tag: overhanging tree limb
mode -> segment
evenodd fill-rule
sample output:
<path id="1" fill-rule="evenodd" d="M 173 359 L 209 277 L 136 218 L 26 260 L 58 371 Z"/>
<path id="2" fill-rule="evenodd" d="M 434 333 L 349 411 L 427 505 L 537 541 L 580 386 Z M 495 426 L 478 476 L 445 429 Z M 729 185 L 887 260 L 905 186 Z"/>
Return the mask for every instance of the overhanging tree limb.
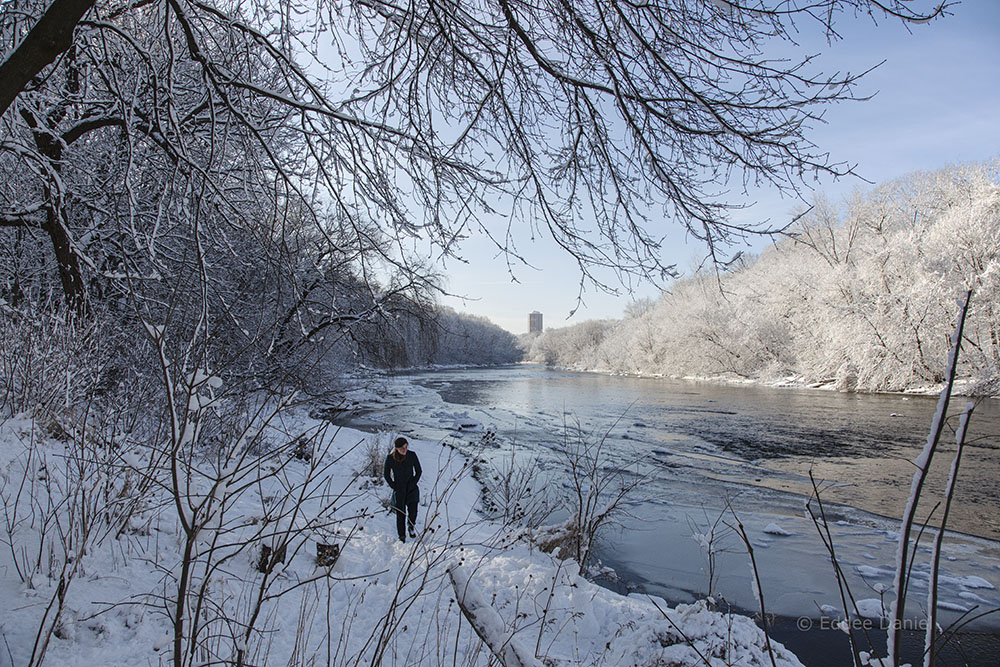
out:
<path id="1" fill-rule="evenodd" d="M 541 233 L 576 260 L 581 282 L 613 291 L 612 274 L 626 287 L 645 277 L 660 282 L 676 270 L 664 257 L 665 222 L 670 219 L 703 243 L 713 264 L 727 266 L 729 245 L 747 235 L 780 233 L 767 221 L 744 223 L 729 216 L 744 205 L 729 198 L 728 180 L 798 192 L 808 174 L 845 175 L 852 170 L 812 144 L 806 132 L 831 102 L 865 99 L 853 90 L 861 74 L 813 72 L 812 55 L 786 61 L 769 58 L 764 47 L 775 41 L 795 42 L 796 21 L 817 22 L 831 35 L 833 17 L 849 10 L 873 16 L 885 10 L 908 24 L 943 14 L 941 0 L 765 0 L 751 12 L 732 2 L 633 3 L 622 0 L 491 0 L 476 6 L 455 2 L 401 5 L 384 0 L 347 1 L 255 0 L 219 5 L 205 0 L 131 0 L 123 5 L 93 0 L 32 0 L 16 14 L 3 14 L 4 48 L 0 85 L 0 113 L 28 90 L 33 104 L 3 116 L 11 141 L 42 155 L 53 167 L 34 174 L 10 167 L 17 180 L 2 207 L 15 212 L 53 187 L 66 192 L 61 219 L 74 237 L 90 242 L 120 224 L 135 247 L 107 252 L 113 265 L 138 263 L 133 249 L 158 262 L 161 221 L 208 215 L 227 225 L 241 225 L 261 209 L 278 222 L 285 200 L 304 201 L 303 212 L 331 248 L 346 248 L 368 281 L 380 262 L 410 277 L 428 269 L 408 248 L 409 239 L 425 239 L 445 257 L 457 256 L 458 240 L 481 231 L 510 263 L 525 263 L 518 243 Z M 272 24 L 265 17 L 278 7 L 283 15 L 311 15 L 318 7 L 337 8 L 314 22 Z M 333 36 L 346 57 L 330 59 L 316 46 L 319 34 Z M 189 193 L 204 190 L 213 196 L 192 203 Z M 153 183 L 163 195 L 146 197 Z"/>
<path id="2" fill-rule="evenodd" d="M 0 65 L 0 116 L 6 111 L 20 92 L 24 89 L 32 78 L 70 47 L 74 28 L 86 12 L 94 5 L 96 0 L 53 0 L 46 11 L 35 25 Z"/>

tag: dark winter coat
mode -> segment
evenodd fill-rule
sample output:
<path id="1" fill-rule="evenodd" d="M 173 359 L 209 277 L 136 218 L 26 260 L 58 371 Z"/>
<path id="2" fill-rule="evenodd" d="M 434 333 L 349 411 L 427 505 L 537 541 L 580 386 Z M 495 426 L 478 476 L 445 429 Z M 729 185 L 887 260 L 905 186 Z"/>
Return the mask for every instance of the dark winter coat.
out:
<path id="1" fill-rule="evenodd" d="M 402 510 L 406 505 L 419 502 L 419 491 L 417 485 L 421 475 L 422 471 L 418 458 L 413 451 L 407 451 L 403 461 L 397 461 L 391 452 L 386 458 L 384 466 L 384 477 L 389 486 L 394 490 L 392 506 Z"/>

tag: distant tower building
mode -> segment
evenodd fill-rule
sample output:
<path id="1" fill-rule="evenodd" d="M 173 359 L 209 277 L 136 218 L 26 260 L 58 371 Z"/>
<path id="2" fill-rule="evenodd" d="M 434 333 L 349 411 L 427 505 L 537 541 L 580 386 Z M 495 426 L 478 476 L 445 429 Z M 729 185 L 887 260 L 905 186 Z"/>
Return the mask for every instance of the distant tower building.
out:
<path id="1" fill-rule="evenodd" d="M 543 330 L 543 314 L 537 311 L 534 311 L 529 314 L 529 333 L 541 333 Z"/>

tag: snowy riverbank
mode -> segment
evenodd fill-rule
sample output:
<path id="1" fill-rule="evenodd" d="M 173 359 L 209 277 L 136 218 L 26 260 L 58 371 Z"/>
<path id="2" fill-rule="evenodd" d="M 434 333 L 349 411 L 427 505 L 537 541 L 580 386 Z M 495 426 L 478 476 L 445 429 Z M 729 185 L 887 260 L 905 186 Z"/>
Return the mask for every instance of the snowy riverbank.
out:
<path id="1" fill-rule="evenodd" d="M 938 396 L 944 387 L 942 383 L 915 385 L 903 391 L 880 391 L 874 392 L 856 391 L 848 391 L 839 385 L 836 378 L 829 378 L 822 381 L 810 381 L 803 376 L 793 375 L 771 378 L 742 377 L 732 374 L 705 375 L 649 373 L 635 372 L 625 373 L 609 369 L 578 366 L 555 366 L 550 368 L 561 370 L 601 375 L 631 377 L 649 379 L 666 379 L 697 383 L 701 382 L 735 386 L 749 386 L 773 388 L 812 389 L 831 392 L 897 396 Z M 974 378 L 962 378 L 955 381 L 954 396 L 972 395 L 981 383 Z M 526 365 L 543 365 L 536 362 L 520 362 Z"/>
<path id="2" fill-rule="evenodd" d="M 217 467 L 214 474 L 191 473 L 184 498 L 173 498 L 167 485 L 137 486 L 140 472 L 158 464 L 147 450 L 123 443 L 120 452 L 90 452 L 107 465 L 81 478 L 82 439 L 55 440 L 25 417 L 0 421 L 0 481 L 6 517 L 0 554 L 0 592 L 6 607 L 0 625 L 4 646 L 0 664 L 25 665 L 44 650 L 44 664 L 87 665 L 168 664 L 178 651 L 189 663 L 301 664 L 486 665 L 491 655 L 456 604 L 460 600 L 477 615 L 480 634 L 491 643 L 513 645 L 532 659 L 544 657 L 550 665 L 769 664 L 762 633 L 748 618 L 709 611 L 702 602 L 669 609 L 663 601 L 639 595 L 621 596 L 578 577 L 572 564 L 555 560 L 503 525 L 483 519 L 476 511 L 481 495 L 467 461 L 452 448 L 428 441 L 412 442 L 424 466 L 418 540 L 401 544 L 385 508 L 389 490 L 366 473 L 373 446 L 381 454 L 380 436 L 343 428 L 334 432 L 300 410 L 253 437 L 263 451 L 278 446 L 280 457 L 266 454 Z M 184 540 L 197 507 L 216 507 L 194 540 Z M 318 543 L 338 545 L 340 553 L 333 566 L 317 565 Z M 279 444 L 317 433 L 308 452 Z M 779 666 L 801 664 L 779 645 L 772 645 Z M 283 563 L 273 556 L 261 568 L 263 545 L 284 553 Z M 177 608 L 186 620 L 178 631 Z"/>
<path id="3" fill-rule="evenodd" d="M 602 433 L 626 411 L 604 443 L 611 462 L 633 460 L 636 452 L 648 452 L 636 472 L 649 475 L 624 529 L 608 536 L 597 556 L 617 572 L 619 585 L 683 603 L 708 595 L 708 553 L 698 539 L 717 517 L 728 518 L 723 500 L 733 497 L 755 549 L 768 611 L 786 619 L 791 630 L 781 636 L 809 665 L 839 665 L 851 658 L 846 636 L 834 628 L 843 606 L 828 554 L 803 506 L 811 488 L 804 469 L 813 466 L 821 483 L 841 569 L 866 615 L 890 604 L 899 519 L 918 449 L 905 446 L 906 439 L 918 444 L 925 435 L 925 414 L 936 402 L 926 397 L 874 396 L 651 381 L 553 371 L 532 365 L 503 369 L 424 372 L 382 379 L 376 401 L 358 399 L 360 416 L 351 422 L 376 430 L 398 425 L 418 437 L 453 443 L 504 470 L 514 458 L 532 464 L 549 488 L 558 488 L 565 414 Z M 942 625 L 976 618 L 962 629 L 981 634 L 952 644 L 987 652 L 984 664 L 995 664 L 997 618 L 989 611 L 1000 607 L 996 574 L 1000 569 L 998 542 L 948 531 L 936 605 Z M 711 591 L 739 609 L 756 609 L 746 551 L 724 526 L 718 526 L 714 549 L 716 582 Z M 922 592 L 910 599 L 913 628 L 920 627 L 927 577 L 928 535 L 914 562 L 914 586 Z M 991 496 L 991 475 L 966 479 L 962 512 L 984 511 L 983 529 L 992 513 L 976 494 Z M 990 469 L 990 449 L 967 452 L 963 468 L 969 476 Z M 995 433 L 995 406 L 983 406 L 978 425 Z M 776 458 L 746 459 L 767 447 L 784 453 Z M 746 456 L 718 445 L 730 439 L 744 444 Z M 952 516 L 971 523 L 976 515 L 952 511 Z M 801 632 L 796 621 L 812 626 L 814 632 Z M 873 642 L 884 641 L 884 633 L 874 632 Z M 862 501 L 877 513 L 857 508 Z M 865 618 L 873 628 L 883 621 Z M 494 434 L 483 447 L 482 435 Z"/>

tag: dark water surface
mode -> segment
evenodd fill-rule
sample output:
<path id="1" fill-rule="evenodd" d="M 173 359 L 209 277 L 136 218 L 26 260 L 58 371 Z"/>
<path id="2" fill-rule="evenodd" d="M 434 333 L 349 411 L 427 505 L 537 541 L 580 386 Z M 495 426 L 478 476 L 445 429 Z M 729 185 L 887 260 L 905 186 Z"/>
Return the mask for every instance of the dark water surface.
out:
<path id="1" fill-rule="evenodd" d="M 899 515 L 909 491 L 915 457 L 923 447 L 937 403 L 937 397 L 847 394 L 806 388 L 773 388 L 676 380 L 623 377 L 552 370 L 537 366 L 519 366 L 497 369 L 447 370 L 412 375 L 413 382 L 437 392 L 446 404 L 471 408 L 470 414 L 521 444 L 558 442 L 565 420 L 599 432 L 609 431 L 617 445 L 639 452 L 665 448 L 670 454 L 652 453 L 675 466 L 694 465 L 693 475 L 745 486 L 764 487 L 809 495 L 811 488 L 807 472 L 826 484 L 821 497 L 894 518 Z M 957 531 L 1000 540 L 1000 400 L 977 405 L 962 461 L 958 492 L 952 504 L 949 526 Z M 953 431 L 958 419 L 950 418 L 940 456 L 942 473 L 933 477 L 929 491 L 933 495 L 943 491 L 947 467 L 955 450 Z M 960 412 L 966 399 L 954 398 L 949 414 Z"/>
<path id="2" fill-rule="evenodd" d="M 828 555 L 803 507 L 812 490 L 809 471 L 820 486 L 841 565 L 857 598 L 875 603 L 891 585 L 899 522 L 908 494 L 916 457 L 923 447 L 937 403 L 937 397 L 845 394 L 813 389 L 723 385 L 706 382 L 607 376 L 523 366 L 419 372 L 397 378 L 388 403 L 369 406 L 370 418 L 423 439 L 456 441 L 474 448 L 482 436 L 478 428 L 458 430 L 458 424 L 478 424 L 497 433 L 487 458 L 532 457 L 540 473 L 559 481 L 565 444 L 580 431 L 591 441 L 604 438 L 608 466 L 643 477 L 641 498 L 630 507 L 633 516 L 604 542 L 599 557 L 619 574 L 614 586 L 660 596 L 674 604 L 712 595 L 740 609 L 758 609 L 745 548 L 731 531 L 713 543 L 714 565 L 711 569 L 704 543 L 696 541 L 729 506 L 735 509 L 753 543 L 768 611 L 779 615 L 778 634 L 808 664 L 850 664 L 850 656 L 840 652 L 847 636 L 823 623 L 840 615 L 842 606 Z M 948 523 L 952 531 L 945 542 L 940 611 L 944 625 L 1000 605 L 1000 454 L 1000 401 L 989 401 L 976 407 Z M 990 614 L 967 627 L 983 634 L 963 636 L 967 658 L 958 657 L 946 664 L 1000 664 L 997 636 L 1000 618 Z M 940 500 L 955 449 L 952 416 L 921 509 L 923 516 Z M 919 548 L 908 612 L 919 618 L 926 598 L 927 548 Z M 955 398 L 949 414 L 961 412 L 966 399 Z M 810 618 L 811 631 L 801 632 L 799 618 Z"/>

